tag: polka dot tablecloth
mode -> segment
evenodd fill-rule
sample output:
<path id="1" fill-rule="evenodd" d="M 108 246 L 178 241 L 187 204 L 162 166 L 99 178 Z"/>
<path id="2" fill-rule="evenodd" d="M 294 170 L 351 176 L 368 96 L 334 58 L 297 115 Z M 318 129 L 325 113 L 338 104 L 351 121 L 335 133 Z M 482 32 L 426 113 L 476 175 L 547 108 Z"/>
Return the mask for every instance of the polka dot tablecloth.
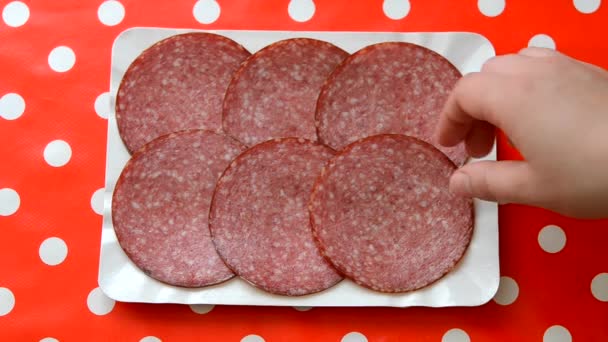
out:
<path id="1" fill-rule="evenodd" d="M 601 0 L 547 1 L 481 0 L 446 1 L 401 0 L 367 1 L 329 0 L 235 1 L 211 0 L 137 1 L 133 0 L 107 1 L 72 0 L 54 1 L 2 1 L 0 32 L 0 234 L 0 341 L 195 341 L 399 341 L 608 341 L 608 221 L 576 221 L 534 208 L 510 205 L 500 207 L 500 237 L 501 277 L 498 294 L 485 306 L 469 308 L 318 308 L 158 305 L 118 303 L 106 297 L 97 286 L 103 193 L 111 45 L 115 37 L 128 27 L 143 26 L 221 29 L 395 31 L 469 31 L 481 33 L 493 43 L 498 54 L 509 53 L 529 45 L 553 48 L 608 69 L 608 42 L 605 38 L 608 4 Z M 501 138 L 498 156 L 503 159 L 520 158 Z"/>

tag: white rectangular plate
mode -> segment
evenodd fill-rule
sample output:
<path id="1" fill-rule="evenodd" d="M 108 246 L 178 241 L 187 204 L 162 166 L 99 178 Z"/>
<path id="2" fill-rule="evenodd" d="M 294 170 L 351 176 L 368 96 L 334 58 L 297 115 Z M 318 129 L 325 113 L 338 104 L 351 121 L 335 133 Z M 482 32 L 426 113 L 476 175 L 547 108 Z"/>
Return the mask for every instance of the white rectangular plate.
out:
<path id="1" fill-rule="evenodd" d="M 180 29 L 133 28 L 122 32 L 115 41 L 112 49 L 110 94 L 112 110 L 108 119 L 108 133 L 106 175 L 99 281 L 101 289 L 110 297 L 118 301 L 158 303 L 215 304 L 290 306 L 392 306 L 397 307 L 420 306 L 442 307 L 449 306 L 477 306 L 489 301 L 497 291 L 499 280 L 498 235 L 498 222 L 497 205 L 487 202 L 475 201 L 475 228 L 472 241 L 464 257 L 453 271 L 430 286 L 410 293 L 400 294 L 384 294 L 363 288 L 348 280 L 343 281 L 334 287 L 321 293 L 299 297 L 285 297 L 266 293 L 250 285 L 237 277 L 223 284 L 199 289 L 189 289 L 166 285 L 147 276 L 130 261 L 118 243 L 111 220 L 111 201 L 116 181 L 130 156 L 122 142 L 118 132 L 114 110 L 115 97 L 121 80 L 130 63 L 144 50 L 160 40 L 176 34 L 197 31 Z M 415 43 L 431 49 L 446 57 L 464 74 L 479 70 L 484 62 L 495 54 L 493 47 L 485 37 L 471 33 L 391 33 L 327 32 L 249 31 L 208 31 L 226 36 L 241 44 L 252 53 L 273 42 L 294 37 L 307 37 L 328 41 L 351 53 L 371 44 L 388 41 L 399 41 Z M 496 155 L 494 150 L 486 159 L 495 160 Z"/>

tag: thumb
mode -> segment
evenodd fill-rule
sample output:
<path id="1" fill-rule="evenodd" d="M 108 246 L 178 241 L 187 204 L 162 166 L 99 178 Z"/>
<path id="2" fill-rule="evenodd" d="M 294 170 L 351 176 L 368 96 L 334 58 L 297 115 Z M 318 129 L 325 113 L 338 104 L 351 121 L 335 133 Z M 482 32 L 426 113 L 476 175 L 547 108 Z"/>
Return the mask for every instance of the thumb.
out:
<path id="1" fill-rule="evenodd" d="M 452 175 L 449 186 L 452 193 L 462 196 L 479 198 L 484 200 L 495 201 L 501 203 L 510 203 L 533 204 L 537 203 L 541 194 L 538 190 L 538 183 L 528 163 L 524 161 L 480 161 L 463 166 Z"/>

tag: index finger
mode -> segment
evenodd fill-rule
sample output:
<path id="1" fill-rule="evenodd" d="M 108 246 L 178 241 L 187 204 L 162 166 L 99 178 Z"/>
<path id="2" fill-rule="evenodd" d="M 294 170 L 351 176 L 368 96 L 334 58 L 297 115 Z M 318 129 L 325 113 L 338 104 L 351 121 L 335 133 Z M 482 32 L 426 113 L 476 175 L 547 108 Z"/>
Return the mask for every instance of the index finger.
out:
<path id="1" fill-rule="evenodd" d="M 499 114 L 504 106 L 509 106 L 508 101 L 514 101 L 506 98 L 506 93 L 511 92 L 513 82 L 509 76 L 490 72 L 470 73 L 459 80 L 449 96 L 440 117 L 437 132 L 438 143 L 445 146 L 453 146 L 464 140 L 473 128 L 475 121 L 485 121 L 499 128 L 503 128 L 504 124 Z"/>

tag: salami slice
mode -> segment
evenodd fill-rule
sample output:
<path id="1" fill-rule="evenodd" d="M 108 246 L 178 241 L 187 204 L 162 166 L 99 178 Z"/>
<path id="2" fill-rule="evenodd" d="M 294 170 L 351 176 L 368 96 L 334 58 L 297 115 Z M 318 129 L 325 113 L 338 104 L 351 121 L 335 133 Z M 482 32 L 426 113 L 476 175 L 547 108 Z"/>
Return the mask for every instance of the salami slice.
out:
<path id="1" fill-rule="evenodd" d="M 473 228 L 473 209 L 471 200 L 453 196 L 448 189 L 449 178 L 456 167 L 445 155 L 431 145 L 415 138 L 401 135 L 379 135 L 366 138 L 350 145 L 330 162 L 316 182 L 309 204 L 314 237 L 323 254 L 341 273 L 364 287 L 383 292 L 407 292 L 427 286 L 449 272 L 462 257 L 471 239 Z"/>
<path id="2" fill-rule="evenodd" d="M 210 228 L 215 245 L 221 257 L 233 271 L 247 281 L 268 292 L 284 295 L 296 296 L 319 292 L 332 286 L 342 279 L 320 254 L 313 240 L 307 206 L 314 180 L 326 162 L 334 153 L 329 148 L 302 139 L 289 138 L 268 141 L 253 147 L 242 154 L 232 163 L 219 180 L 212 202 L 210 216 Z"/>
<path id="3" fill-rule="evenodd" d="M 226 136 L 202 130 L 195 130 L 169 134 L 154 140 L 135 153 L 122 172 L 115 187 L 112 204 L 112 220 L 119 243 L 131 260 L 141 269 L 153 278 L 169 284 L 186 287 L 199 287 L 219 283 L 233 277 L 233 273 L 228 269 L 219 257 L 212 243 L 208 226 L 208 216 L 211 199 L 217 180 L 232 159 L 244 149 L 241 144 Z"/>
<path id="4" fill-rule="evenodd" d="M 385 133 L 407 134 L 432 143 L 447 155 L 458 165 L 463 165 L 468 157 L 463 143 L 450 149 L 435 143 L 434 132 L 442 108 L 451 90 L 462 74 L 444 57 L 426 48 L 414 44 L 398 42 L 389 42 L 368 46 L 348 57 L 331 75 L 325 83 L 320 94 L 316 111 L 316 122 L 319 141 L 337 150 L 361 138 L 368 136 Z"/>
<path id="5" fill-rule="evenodd" d="M 299 137 L 311 140 L 316 140 L 314 120 L 316 103 L 320 89 L 326 78 L 333 70 L 348 54 L 339 48 L 329 43 L 317 40 L 304 38 L 295 38 L 274 43 L 262 49 L 247 59 L 236 73 L 230 84 L 225 97 L 223 112 L 223 125 L 225 132 L 249 146 L 274 138 L 289 137 Z"/>
<path id="6" fill-rule="evenodd" d="M 217 132 L 221 132 L 221 121 L 222 103 L 226 89 L 233 74 L 250 53 L 234 41 L 219 35 L 207 33 L 188 33 L 170 37 L 159 42 L 144 51 L 130 66 L 123 77 L 118 91 L 116 103 L 116 118 L 120 135 L 128 150 L 132 153 L 151 140 L 162 135 L 186 129 L 205 129 Z"/>

